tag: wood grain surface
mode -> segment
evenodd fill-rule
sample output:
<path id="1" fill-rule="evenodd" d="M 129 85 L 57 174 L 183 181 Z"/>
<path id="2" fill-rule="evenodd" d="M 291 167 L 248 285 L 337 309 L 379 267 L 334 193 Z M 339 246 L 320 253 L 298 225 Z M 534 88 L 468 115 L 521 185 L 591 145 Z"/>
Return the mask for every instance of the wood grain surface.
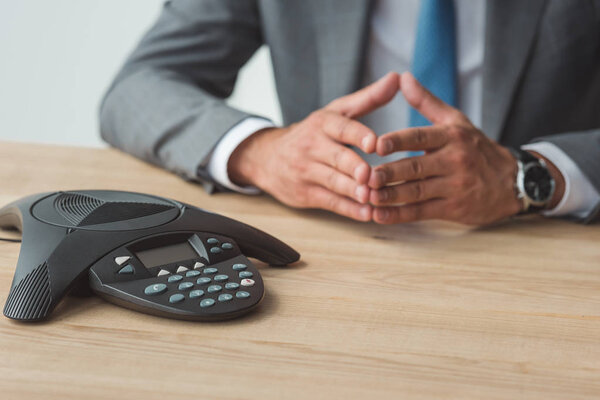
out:
<path id="1" fill-rule="evenodd" d="M 435 222 L 389 226 L 354 222 L 325 212 L 288 209 L 266 196 L 248 197 L 232 193 L 209 196 L 198 186 L 116 151 L 0 142 L 0 205 L 33 193 L 69 189 L 112 189 L 145 192 L 181 200 L 246 222 L 279 237 L 302 253 L 302 261 L 286 268 L 272 268 L 257 262 L 266 284 L 266 297 L 258 311 L 237 320 L 215 323 L 192 323 L 154 317 L 114 306 L 96 297 L 67 297 L 46 323 L 22 324 L 0 316 L 0 398 L 5 399 L 434 399 L 600 399 L 600 225 L 582 226 L 571 222 L 533 217 L 516 219 L 482 230 Z M 0 241 L 0 301 L 6 300 L 21 245 Z M 0 231 L 0 237 L 10 237 L 12 233 Z"/>

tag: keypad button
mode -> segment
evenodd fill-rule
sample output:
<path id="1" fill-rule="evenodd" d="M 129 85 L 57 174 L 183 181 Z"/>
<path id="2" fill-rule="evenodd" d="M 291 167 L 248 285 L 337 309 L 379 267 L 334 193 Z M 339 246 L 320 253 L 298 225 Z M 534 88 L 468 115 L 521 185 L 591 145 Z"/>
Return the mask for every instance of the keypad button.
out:
<path id="1" fill-rule="evenodd" d="M 212 285 L 208 287 L 207 291 L 210 293 L 214 293 L 218 292 L 222 290 L 222 287 L 219 285 Z"/>
<path id="2" fill-rule="evenodd" d="M 179 275 L 171 275 L 170 277 L 169 275 L 168 282 L 171 283 L 181 281 L 183 278 L 183 276 Z"/>
<path id="3" fill-rule="evenodd" d="M 250 297 L 250 293 L 245 291 L 238 291 L 236 294 L 236 298 L 241 299 L 249 298 Z"/>
<path id="4" fill-rule="evenodd" d="M 229 282 L 225 285 L 225 289 L 232 290 L 238 289 L 240 285 L 238 283 L 234 282 Z"/>
<path id="5" fill-rule="evenodd" d="M 196 282 L 200 285 L 204 285 L 209 283 L 211 282 L 211 278 L 207 277 L 199 277 Z"/>
<path id="6" fill-rule="evenodd" d="M 219 242 L 219 240 L 215 238 L 211 238 L 213 237 L 209 238 L 208 237 L 207 242 L 208 244 L 212 244 L 212 245 L 220 243 Z"/>
<path id="7" fill-rule="evenodd" d="M 242 271 L 239 273 L 239 277 L 243 279 L 244 278 L 249 278 L 253 277 L 253 273 L 249 271 Z"/>
<path id="8" fill-rule="evenodd" d="M 197 270 L 202 268 L 206 266 L 204 264 L 200 262 L 196 262 L 194 265 L 194 270 Z"/>
<path id="9" fill-rule="evenodd" d="M 206 298 L 208 299 L 203 299 L 200 303 L 200 307 L 205 308 L 213 306 L 215 304 L 215 300 L 210 298 Z"/>
<path id="10" fill-rule="evenodd" d="M 183 291 L 184 290 L 188 290 L 192 288 L 193 287 L 193 283 L 191 282 L 182 282 L 178 287 L 178 289 Z"/>
<path id="11" fill-rule="evenodd" d="M 187 271 L 185 276 L 188 277 L 194 277 L 200 275 L 200 271 L 192 270 L 191 271 Z"/>
<path id="12" fill-rule="evenodd" d="M 168 270 L 162 269 L 159 271 L 157 276 L 161 276 L 168 275 L 171 273 Z"/>
<path id="13" fill-rule="evenodd" d="M 125 266 L 118 271 L 118 274 L 132 274 L 134 273 L 134 269 L 132 265 L 130 264 L 129 264 Z"/>
<path id="14" fill-rule="evenodd" d="M 233 269 L 237 271 L 242 271 L 247 269 L 247 265 L 245 264 L 238 263 L 233 265 Z"/>
<path id="15" fill-rule="evenodd" d="M 226 250 L 233 249 L 233 245 L 230 243 L 223 243 L 221 246 L 221 248 Z"/>
<path id="16" fill-rule="evenodd" d="M 212 247 L 210 250 L 211 253 L 216 254 L 222 253 L 223 250 L 221 248 L 217 247 Z"/>
<path id="17" fill-rule="evenodd" d="M 204 274 L 214 274 L 218 272 L 217 268 L 216 268 L 208 267 L 210 268 L 205 268 L 203 271 Z"/>
<path id="18" fill-rule="evenodd" d="M 242 287 L 243 286 L 249 287 L 254 286 L 255 282 L 253 279 L 242 279 L 240 283 L 241 283 Z"/>
<path id="19" fill-rule="evenodd" d="M 171 303 L 178 303 L 184 300 L 185 296 L 182 294 L 178 293 L 170 296 L 169 301 Z"/>
<path id="20" fill-rule="evenodd" d="M 115 263 L 120 266 L 122 265 L 131 259 L 131 257 L 129 256 L 118 256 L 120 257 L 115 257 Z"/>
<path id="21" fill-rule="evenodd" d="M 189 270 L 188 269 L 188 268 L 184 266 L 179 266 L 176 271 L 178 273 L 182 273 Z"/>
<path id="22" fill-rule="evenodd" d="M 220 282 L 228 280 L 229 277 L 226 275 L 216 275 L 214 278 L 215 281 Z"/>
<path id="23" fill-rule="evenodd" d="M 165 284 L 161 283 L 156 283 L 158 284 L 153 284 L 146 287 L 144 291 L 145 295 L 158 295 L 163 293 L 167 290 L 167 286 Z"/>
<path id="24" fill-rule="evenodd" d="M 192 290 L 189 295 L 190 298 L 195 298 L 202 297 L 204 295 L 204 291 L 202 290 Z"/>
<path id="25" fill-rule="evenodd" d="M 219 295 L 218 298 L 219 301 L 222 302 L 230 301 L 233 297 L 231 294 L 224 293 L 224 294 Z"/>

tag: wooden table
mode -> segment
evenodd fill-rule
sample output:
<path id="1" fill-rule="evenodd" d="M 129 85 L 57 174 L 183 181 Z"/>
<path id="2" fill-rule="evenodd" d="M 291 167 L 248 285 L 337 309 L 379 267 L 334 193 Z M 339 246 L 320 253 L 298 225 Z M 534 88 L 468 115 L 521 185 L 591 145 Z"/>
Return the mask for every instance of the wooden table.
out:
<path id="1" fill-rule="evenodd" d="M 115 189 L 145 192 L 175 198 L 247 222 L 284 240 L 302 254 L 302 261 L 287 268 L 271 268 L 259 263 L 267 291 L 262 307 L 248 317 L 221 323 L 194 323 L 158 318 L 114 306 L 96 297 L 84 298 L 68 297 L 47 323 L 25 324 L 0 317 L 0 395 L 1 399 L 330 399 L 430 399 L 453 398 L 488 399 L 600 399 L 600 226 L 582 226 L 568 222 L 534 217 L 510 221 L 494 227 L 476 230 L 434 222 L 384 227 L 350 221 L 325 212 L 292 210 L 265 196 L 247 197 L 235 194 L 208 195 L 198 186 L 114 150 L 59 147 L 0 142 L 0 205 L 32 193 L 68 189 Z M 20 245 L 0 241 L 0 297 L 3 302 L 8 293 Z"/>

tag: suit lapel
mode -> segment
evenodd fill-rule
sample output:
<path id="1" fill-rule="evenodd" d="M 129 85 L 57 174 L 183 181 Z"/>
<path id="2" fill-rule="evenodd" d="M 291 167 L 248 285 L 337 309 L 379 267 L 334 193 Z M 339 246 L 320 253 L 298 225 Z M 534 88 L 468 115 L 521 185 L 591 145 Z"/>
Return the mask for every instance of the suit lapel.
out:
<path id="1" fill-rule="evenodd" d="M 500 137 L 514 96 L 525 67 L 536 36 L 538 24 L 547 0 L 491 0 L 487 2 L 486 19 L 486 25 L 485 52 L 483 74 L 482 123 L 482 129 L 491 138 L 497 141 Z"/>
<path id="2" fill-rule="evenodd" d="M 356 90 L 360 84 L 360 79 L 364 62 L 365 46 L 368 39 L 368 24 L 370 5 L 370 0 L 342 0 L 322 1 L 315 1 L 314 11 L 316 28 L 319 80 L 319 100 L 321 106 L 340 96 Z"/>

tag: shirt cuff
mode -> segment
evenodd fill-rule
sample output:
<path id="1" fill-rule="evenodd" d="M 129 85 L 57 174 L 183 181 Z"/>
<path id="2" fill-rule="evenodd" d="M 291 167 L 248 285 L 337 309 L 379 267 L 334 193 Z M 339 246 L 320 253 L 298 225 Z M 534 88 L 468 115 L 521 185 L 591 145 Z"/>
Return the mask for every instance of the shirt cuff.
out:
<path id="1" fill-rule="evenodd" d="M 263 129 L 276 126 L 270 121 L 262 118 L 254 117 L 248 117 L 229 129 L 216 145 L 207 164 L 207 171 L 211 178 L 218 183 L 223 186 L 234 191 L 245 194 L 259 194 L 261 190 L 252 186 L 242 187 L 235 184 L 230 180 L 228 173 L 228 166 L 229 158 L 235 150 L 242 142 L 253 134 Z"/>
<path id="2" fill-rule="evenodd" d="M 542 212 L 546 216 L 561 216 L 572 215 L 580 218 L 584 218 L 593 210 L 600 200 L 600 195 L 595 188 L 573 160 L 557 146 L 552 143 L 543 141 L 522 146 L 523 150 L 535 151 L 546 158 L 553 163 L 563 176 L 565 180 L 565 191 L 563 197 L 555 208 Z"/>

